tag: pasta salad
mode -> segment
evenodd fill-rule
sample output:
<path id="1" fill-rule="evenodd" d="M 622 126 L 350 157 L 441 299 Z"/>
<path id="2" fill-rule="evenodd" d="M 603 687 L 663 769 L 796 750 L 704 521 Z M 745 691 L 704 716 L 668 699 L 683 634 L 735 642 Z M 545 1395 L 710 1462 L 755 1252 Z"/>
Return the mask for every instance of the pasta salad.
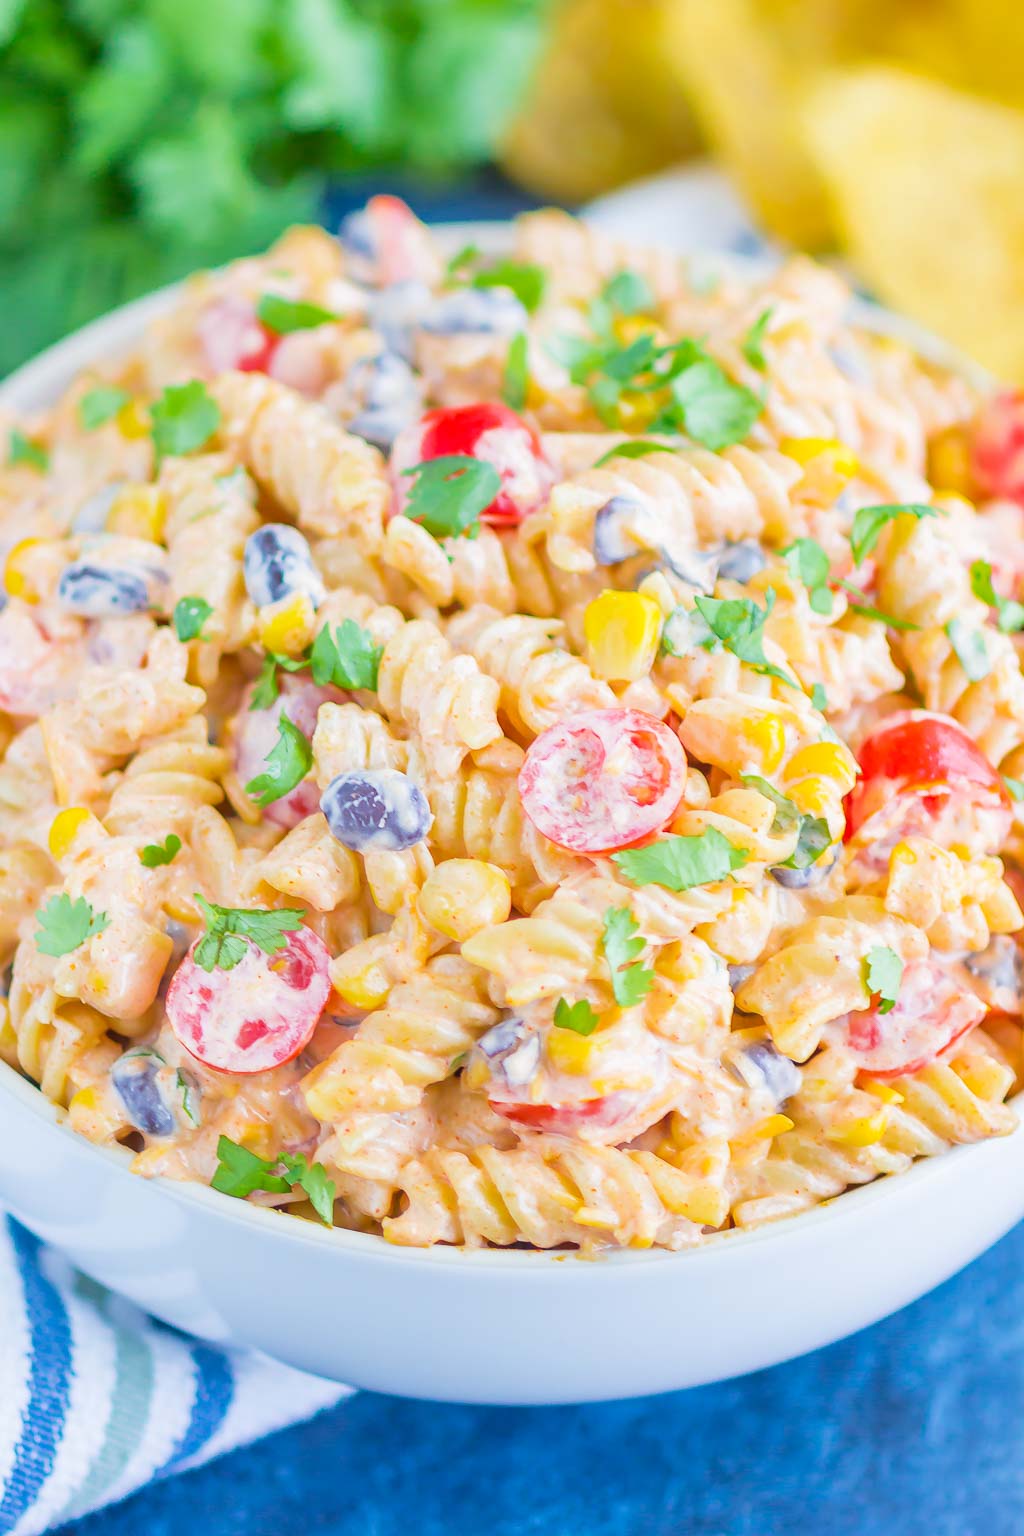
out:
<path id="1" fill-rule="evenodd" d="M 620 244 L 557 212 L 524 215 L 502 254 L 445 251 L 400 201 L 378 196 L 339 230 L 292 229 L 265 255 L 192 280 L 129 357 L 98 363 L 37 419 L 4 419 L 0 503 L 4 604 L 0 619 L 0 1057 L 38 1083 L 84 1137 L 133 1149 L 133 1166 L 401 1244 L 679 1248 L 801 1211 L 954 1145 L 1009 1133 L 1021 1060 L 1020 949 L 1024 808 L 1024 397 L 983 390 L 850 319 L 848 291 L 832 272 L 796 258 L 767 278 L 698 279 L 678 257 Z"/>

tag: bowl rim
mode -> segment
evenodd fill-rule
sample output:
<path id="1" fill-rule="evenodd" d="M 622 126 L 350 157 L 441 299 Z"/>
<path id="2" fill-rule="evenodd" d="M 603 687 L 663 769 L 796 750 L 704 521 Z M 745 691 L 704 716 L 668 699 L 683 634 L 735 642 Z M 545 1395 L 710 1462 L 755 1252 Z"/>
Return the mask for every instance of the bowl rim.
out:
<path id="1" fill-rule="evenodd" d="M 721 1254 L 782 1241 L 795 1229 L 850 1220 L 869 1203 L 892 1198 L 894 1180 L 906 1196 L 926 1180 L 940 1178 L 951 1162 L 1021 1134 L 1021 1119 L 1009 1136 L 950 1147 L 945 1152 L 917 1159 L 900 1175 L 882 1175 L 798 1213 L 756 1227 L 708 1234 L 696 1247 L 675 1251 L 659 1248 L 601 1250 L 599 1265 L 575 1249 L 542 1250 L 442 1245 L 418 1247 L 390 1243 L 380 1235 L 327 1226 L 304 1219 L 284 1219 L 281 1210 L 230 1197 L 201 1183 L 155 1175 L 147 1181 L 169 1198 L 204 1209 L 221 1220 L 250 1226 L 287 1243 L 326 1245 L 340 1255 L 349 1250 L 363 1258 L 418 1264 L 472 1264 L 482 1273 L 494 1273 L 514 1266 L 517 1272 L 539 1274 L 570 1259 L 587 1265 L 587 1272 L 683 1261 L 689 1264 Z M 0 407 L 29 413 L 44 408 L 80 369 L 112 357 L 139 340 L 145 324 L 170 310 L 191 280 L 187 277 L 112 310 L 61 339 L 0 381 Z M 864 327 L 907 343 L 927 360 L 957 371 L 979 388 L 992 387 L 992 375 L 920 325 L 855 292 L 850 305 L 851 317 Z M 138 1181 L 129 1167 L 134 1155 L 128 1148 L 99 1146 L 69 1128 L 66 1113 L 20 1070 L 0 1060 L 0 1095 L 7 1094 L 73 1144 L 77 1153 L 106 1163 L 111 1172 Z M 767 274 L 781 264 L 778 253 L 755 256 L 713 249 L 676 254 L 695 272 L 709 271 L 751 280 Z M 493 220 L 431 226 L 443 247 L 455 251 L 470 240 L 494 252 L 507 248 L 510 221 Z M 1008 1101 L 1020 1115 L 1024 1108 L 1024 1088 Z M 651 249 L 656 242 L 636 242 Z"/>

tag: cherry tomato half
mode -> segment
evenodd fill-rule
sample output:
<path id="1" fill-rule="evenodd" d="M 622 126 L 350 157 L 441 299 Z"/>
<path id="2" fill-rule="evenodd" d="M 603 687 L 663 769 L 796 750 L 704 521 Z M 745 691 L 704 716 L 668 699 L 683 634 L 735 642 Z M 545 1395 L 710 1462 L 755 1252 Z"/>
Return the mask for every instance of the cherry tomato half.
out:
<path id="1" fill-rule="evenodd" d="M 637 1105 L 636 1095 L 624 1093 L 617 1093 L 559 1105 L 536 1104 L 495 1099 L 489 1101 L 492 1110 L 514 1123 L 538 1132 L 586 1138 L 588 1132 L 597 1133 L 617 1127 L 633 1113 Z"/>
<path id="2" fill-rule="evenodd" d="M 1012 814 L 1007 793 L 999 775 L 961 726 L 949 717 L 923 711 L 904 711 L 885 718 L 863 742 L 859 755 L 862 776 L 845 801 L 847 842 L 856 835 L 861 843 L 876 843 L 880 851 L 907 834 L 928 835 L 939 841 L 969 841 L 976 832 L 990 848 L 1000 847 L 1008 833 Z M 951 836 L 942 836 L 943 827 Z"/>
<path id="3" fill-rule="evenodd" d="M 638 710 L 614 708 L 582 712 L 544 731 L 530 746 L 517 781 L 523 808 L 536 829 L 557 846 L 579 853 L 601 853 L 633 846 L 654 836 L 668 823 L 682 797 L 687 766 L 685 753 L 676 735 L 663 722 Z"/>
<path id="4" fill-rule="evenodd" d="M 554 481 L 554 472 L 545 458 L 539 438 L 531 426 L 504 404 L 493 402 L 428 411 L 420 420 L 399 433 L 392 450 L 391 463 L 399 512 L 403 509 L 410 493 L 410 480 L 404 472 L 420 463 L 444 456 L 466 456 L 491 464 L 501 477 L 502 489 L 481 515 L 482 521 L 497 526 L 514 526 L 543 502 Z"/>
<path id="5" fill-rule="evenodd" d="M 848 1015 L 846 1026 L 847 1045 L 857 1056 L 860 1069 L 874 1077 L 885 1078 L 918 1072 L 951 1046 L 985 1016 L 986 1006 L 972 993 L 963 991 L 944 969 L 929 959 L 906 966 L 894 1008 L 886 1014 L 876 1008 Z"/>
<path id="6" fill-rule="evenodd" d="M 984 408 L 976 424 L 972 447 L 972 466 L 975 478 L 983 492 L 994 498 L 1008 498 L 1024 504 L 1024 391 L 1005 391 L 992 398 Z"/>
<path id="7" fill-rule="evenodd" d="M 253 689 L 247 690 L 236 722 L 234 746 L 236 772 L 243 786 L 263 772 L 268 758 L 279 738 L 279 721 L 283 712 L 310 741 L 315 730 L 320 704 L 327 702 L 341 702 L 345 695 L 332 687 L 321 687 L 297 676 L 280 677 L 280 691 L 277 699 L 265 709 L 249 709 Z M 263 819 L 288 829 L 319 810 L 320 791 L 313 779 L 304 779 L 289 793 L 264 807 Z"/>
<path id="8" fill-rule="evenodd" d="M 197 332 L 208 370 L 215 375 L 228 370 L 269 372 L 274 353 L 281 338 L 264 326 L 258 318 L 254 306 L 245 298 L 235 295 L 226 295 L 210 303 L 199 318 Z"/>
<path id="9" fill-rule="evenodd" d="M 198 1061 L 215 1070 L 248 1075 L 269 1070 L 295 1057 L 310 1040 L 330 993 L 329 952 L 317 935 L 303 926 L 289 933 L 287 947 L 270 956 L 246 939 L 247 954 L 233 969 L 206 971 L 194 963 L 194 944 L 181 962 L 168 987 L 165 1005 L 168 1020 L 177 1039 Z"/>

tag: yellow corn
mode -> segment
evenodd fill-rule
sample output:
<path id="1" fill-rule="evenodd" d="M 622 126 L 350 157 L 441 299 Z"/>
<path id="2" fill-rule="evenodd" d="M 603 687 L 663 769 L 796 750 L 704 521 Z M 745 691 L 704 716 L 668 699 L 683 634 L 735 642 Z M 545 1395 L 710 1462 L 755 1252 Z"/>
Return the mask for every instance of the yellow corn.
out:
<path id="1" fill-rule="evenodd" d="M 927 478 L 934 487 L 942 486 L 945 494 L 951 493 L 970 498 L 975 491 L 969 430 L 963 425 L 954 425 L 938 433 L 929 440 L 927 447 Z"/>
<path id="2" fill-rule="evenodd" d="M 49 830 L 48 839 L 49 852 L 58 861 L 67 854 L 84 824 L 95 820 L 91 811 L 86 807 L 74 806 L 61 811 L 55 816 Z"/>
<path id="3" fill-rule="evenodd" d="M 162 539 L 167 512 L 166 497 L 156 486 L 136 485 L 127 487 L 117 495 L 111 505 L 106 522 L 106 532 L 156 542 Z"/>
<path id="4" fill-rule="evenodd" d="M 814 460 L 825 458 L 836 473 L 848 479 L 858 474 L 859 462 L 853 450 L 838 440 L 813 437 L 801 438 L 789 437 L 781 442 L 781 451 L 788 457 L 803 465 L 808 465 Z"/>
<path id="5" fill-rule="evenodd" d="M 835 783 L 817 776 L 809 776 L 788 789 L 788 796 L 803 814 L 819 814 L 825 812 L 835 801 Z"/>
<path id="6" fill-rule="evenodd" d="M 493 864 L 473 859 L 450 859 L 439 864 L 424 883 L 418 898 L 419 911 L 424 920 L 447 937 L 461 943 L 483 928 L 503 922 L 508 918 L 511 907 L 511 887 L 506 875 Z"/>
<path id="7" fill-rule="evenodd" d="M 845 1124 L 834 1126 L 828 1132 L 828 1139 L 854 1147 L 865 1147 L 876 1143 L 882 1139 L 888 1126 L 891 1115 L 891 1107 L 883 1103 L 874 1113 L 853 1119 Z"/>
<path id="8" fill-rule="evenodd" d="M 744 721 L 742 725 L 743 742 L 749 743 L 761 774 L 770 774 L 780 766 L 785 750 L 785 730 L 781 720 L 777 716 L 766 714 L 758 718 Z"/>
<path id="9" fill-rule="evenodd" d="M 654 600 L 635 592 L 605 591 L 587 605 L 584 616 L 584 627 L 589 664 L 595 676 L 606 680 L 633 681 L 647 675 L 657 654 L 661 625 L 661 612 Z"/>
<path id="10" fill-rule="evenodd" d="M 125 404 L 116 415 L 117 428 L 126 439 L 139 439 L 149 434 L 151 423 L 149 412 L 140 401 L 133 399 Z"/>
<path id="11" fill-rule="evenodd" d="M 548 1035 L 546 1048 L 548 1059 L 555 1069 L 571 1075 L 585 1076 L 589 1074 L 594 1048 L 599 1042 L 598 1035 L 584 1036 L 572 1030 L 555 1026 Z"/>
<path id="12" fill-rule="evenodd" d="M 335 990 L 343 1000 L 355 1008 L 362 1010 L 372 1010 L 383 1005 L 391 989 L 391 984 L 383 967 L 377 960 L 372 959 L 346 974 L 344 968 L 345 956 L 339 956 L 331 967 L 331 979 Z"/>
<path id="13" fill-rule="evenodd" d="M 667 402 L 667 392 L 661 391 L 651 392 L 625 392 L 619 399 L 617 406 L 618 424 L 625 430 L 636 433 L 646 430 Z"/>
<path id="14" fill-rule="evenodd" d="M 627 346 L 640 339 L 641 336 L 653 336 L 657 344 L 664 345 L 666 337 L 660 332 L 650 316 L 636 315 L 628 316 L 618 316 L 615 320 L 612 328 L 616 338 L 623 346 Z"/>
<path id="15" fill-rule="evenodd" d="M 787 785 L 807 776 L 822 776 L 835 781 L 844 793 L 853 787 L 857 774 L 857 765 L 848 749 L 840 743 L 820 742 L 798 749 L 786 765 L 783 777 Z"/>
<path id="16" fill-rule="evenodd" d="M 873 1079 L 866 1079 L 858 1083 L 859 1088 L 877 1098 L 884 1104 L 897 1105 L 904 1102 L 904 1096 L 889 1083 Z"/>
<path id="17" fill-rule="evenodd" d="M 9 596 L 19 598 L 28 603 L 37 603 L 40 599 L 40 594 L 31 578 L 30 571 L 30 552 L 44 541 L 33 537 L 27 537 L 16 543 L 9 552 L 4 570 L 4 588 Z"/>
<path id="18" fill-rule="evenodd" d="M 307 593 L 295 593 L 261 609 L 259 617 L 259 640 L 267 651 L 293 657 L 300 655 L 313 640 L 315 629 L 315 609 Z"/>

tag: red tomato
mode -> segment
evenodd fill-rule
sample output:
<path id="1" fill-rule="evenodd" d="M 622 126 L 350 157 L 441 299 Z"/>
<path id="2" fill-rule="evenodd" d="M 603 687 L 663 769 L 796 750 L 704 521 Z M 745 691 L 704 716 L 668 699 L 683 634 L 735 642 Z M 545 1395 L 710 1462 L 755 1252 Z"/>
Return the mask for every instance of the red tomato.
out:
<path id="1" fill-rule="evenodd" d="M 1004 392 L 992 398 L 983 409 L 976 425 L 972 446 L 972 466 L 975 477 L 983 491 L 990 497 L 1012 499 L 1024 504 L 1024 390 Z"/>
<path id="2" fill-rule="evenodd" d="M 200 316 L 197 326 L 198 336 L 209 371 L 214 374 L 230 370 L 268 372 L 276 349 L 281 338 L 259 322 L 254 305 L 242 296 L 226 295 L 210 303 Z"/>
<path id="3" fill-rule="evenodd" d="M 214 1070 L 242 1074 L 264 1072 L 294 1058 L 310 1040 L 331 991 L 328 974 L 329 952 L 317 935 L 303 926 L 288 934 L 288 947 L 270 956 L 246 939 L 247 954 L 233 969 L 206 971 L 194 963 L 194 944 L 171 979 L 165 999 L 166 1016 L 177 1039 L 196 1059 Z"/>
<path id="4" fill-rule="evenodd" d="M 559 1105 L 551 1105 L 495 1100 L 488 1101 L 493 1110 L 514 1123 L 535 1131 L 570 1136 L 582 1135 L 585 1139 L 587 1130 L 594 1133 L 613 1128 L 627 1119 L 636 1107 L 635 1095 L 622 1093 L 615 1094 Z"/>
<path id="5" fill-rule="evenodd" d="M 234 746 L 236 771 L 243 786 L 263 772 L 268 757 L 279 739 L 279 722 L 282 711 L 310 741 L 315 729 L 320 705 L 326 702 L 342 702 L 346 695 L 331 687 L 320 687 L 299 676 L 280 676 L 280 692 L 276 701 L 266 709 L 250 710 L 252 688 L 247 690 L 236 720 Z M 313 779 L 304 779 L 288 794 L 266 806 L 262 813 L 264 819 L 289 830 L 319 810 L 320 791 Z"/>
<path id="6" fill-rule="evenodd" d="M 1008 834 L 1012 813 L 1007 792 L 999 775 L 961 726 L 947 716 L 921 711 L 906 711 L 884 718 L 860 748 L 859 759 L 862 776 L 845 801 L 847 842 L 857 834 L 859 842 L 876 844 L 879 855 L 904 835 L 927 835 L 938 841 L 970 841 L 974 833 L 983 837 L 986 847 L 999 848 Z"/>
<path id="7" fill-rule="evenodd" d="M 467 456 L 492 465 L 498 471 L 503 488 L 481 515 L 482 521 L 497 526 L 514 526 L 543 502 L 555 478 L 535 430 L 507 406 L 496 402 L 433 410 L 397 435 L 390 459 L 399 511 L 403 509 L 411 490 L 410 479 L 404 472 L 423 462 L 444 456 Z"/>
<path id="8" fill-rule="evenodd" d="M 677 737 L 663 722 L 638 710 L 614 708 L 584 711 L 544 731 L 530 746 L 517 781 L 524 810 L 538 831 L 556 845 L 577 853 L 601 853 L 633 846 L 652 837 L 667 824 L 679 804 L 685 783 L 686 755 Z"/>
<path id="9" fill-rule="evenodd" d="M 972 993 L 962 991 L 948 973 L 931 959 L 910 963 L 904 972 L 894 1008 L 886 1014 L 875 1008 L 846 1016 L 847 1045 L 858 1057 L 860 1069 L 874 1077 L 887 1078 L 917 1072 L 943 1053 L 985 1016 L 986 1006 Z"/>

